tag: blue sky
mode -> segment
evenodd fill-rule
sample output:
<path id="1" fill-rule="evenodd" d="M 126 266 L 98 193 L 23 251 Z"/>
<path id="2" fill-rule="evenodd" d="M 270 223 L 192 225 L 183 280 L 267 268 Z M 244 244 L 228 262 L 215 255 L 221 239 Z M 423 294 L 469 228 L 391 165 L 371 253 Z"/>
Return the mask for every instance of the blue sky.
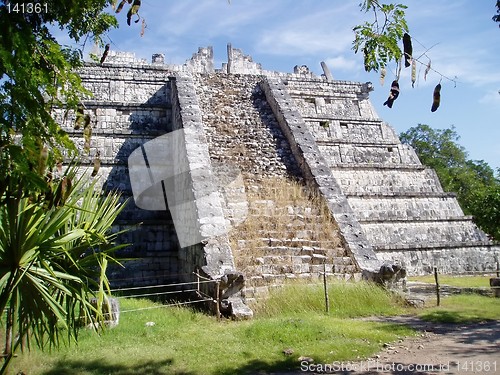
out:
<path id="1" fill-rule="evenodd" d="M 354 54 L 350 46 L 354 37 L 352 27 L 366 20 L 371 20 L 372 15 L 361 12 L 357 0 L 232 0 L 230 5 L 227 0 L 143 0 L 140 12 L 147 22 L 146 34 L 140 38 L 140 23 L 127 27 L 124 13 L 119 14 L 120 28 L 109 33 L 113 50 L 136 52 L 136 56 L 150 60 L 152 53 L 164 53 L 167 63 L 182 63 L 202 46 L 214 46 L 216 67 L 226 60 L 226 46 L 228 42 L 250 55 L 267 70 L 292 72 L 295 65 L 306 65 L 317 74 L 321 74 L 320 61 L 326 61 L 336 79 L 374 82 L 375 91 L 371 95 L 371 99 L 380 117 L 400 132 L 421 123 L 442 129 L 454 126 L 460 137 L 459 143 L 464 146 L 473 160 L 484 160 L 493 168 L 500 168 L 500 55 L 498 51 L 500 28 L 491 19 L 496 10 L 494 0 L 470 0 L 438 1 L 434 0 L 400 1 L 408 6 L 407 17 L 414 46 L 414 55 L 418 55 L 433 45 L 428 54 L 432 61 L 432 67 L 445 76 L 458 79 L 456 84 L 431 71 L 424 82 L 422 68 L 415 89 L 411 87 L 409 68 L 403 71 L 400 81 L 401 93 L 392 109 L 382 106 L 387 96 L 390 83 L 394 77 L 395 65 L 390 65 L 384 86 L 380 86 L 378 73 L 364 73 L 362 56 Z M 430 112 L 433 88 L 441 80 L 442 87 L 441 107 L 434 113 Z"/>

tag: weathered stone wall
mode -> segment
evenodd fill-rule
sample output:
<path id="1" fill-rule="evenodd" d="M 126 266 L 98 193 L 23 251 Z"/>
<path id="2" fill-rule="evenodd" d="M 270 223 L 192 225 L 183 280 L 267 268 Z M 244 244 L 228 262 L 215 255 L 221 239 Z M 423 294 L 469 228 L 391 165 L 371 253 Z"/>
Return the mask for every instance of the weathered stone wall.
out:
<path id="1" fill-rule="evenodd" d="M 103 65 L 89 63 L 80 69 L 83 86 L 94 94 L 83 101 L 84 113 L 90 116 L 92 128 L 92 135 L 89 154 L 83 151 L 83 129 L 74 130 L 75 113 L 69 112 L 66 116 L 63 110 L 56 110 L 56 119 L 70 135 L 80 151 L 82 166 L 88 168 L 86 173 L 90 175 L 94 158 L 100 153 L 101 166 L 97 175 L 105 189 L 119 191 L 128 202 L 126 207 L 119 217 L 114 230 L 129 230 L 119 237 L 120 242 L 131 244 L 121 252 L 120 257 L 136 259 L 125 263 L 127 268 L 114 267 L 110 276 L 114 286 L 163 284 L 170 281 L 178 280 L 179 267 L 178 260 L 178 243 L 171 217 L 167 211 L 149 211 L 138 209 L 133 200 L 128 170 L 127 161 L 132 151 L 149 141 L 172 130 L 172 118 L 169 77 L 173 74 L 167 67 L 150 65 L 143 61 L 137 61 L 132 54 L 112 54 L 110 62 Z"/>
<path id="2" fill-rule="evenodd" d="M 247 180 L 260 180 L 267 177 L 292 176 L 296 178 L 300 178 L 301 173 L 285 137 L 281 131 L 261 89 L 258 84 L 262 77 L 251 75 L 229 75 L 221 73 L 196 76 L 196 90 L 203 113 L 203 121 L 212 160 L 239 168 Z"/>

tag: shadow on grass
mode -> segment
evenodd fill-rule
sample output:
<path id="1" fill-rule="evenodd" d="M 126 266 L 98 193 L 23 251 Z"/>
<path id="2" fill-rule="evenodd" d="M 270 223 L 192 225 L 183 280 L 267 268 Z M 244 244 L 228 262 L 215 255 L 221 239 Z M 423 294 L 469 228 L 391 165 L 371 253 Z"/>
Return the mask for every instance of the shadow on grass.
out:
<path id="1" fill-rule="evenodd" d="M 490 319 L 485 319 L 466 312 L 445 310 L 437 310 L 425 313 L 420 316 L 422 320 L 434 323 L 441 323 L 462 324 L 477 323 L 487 321 Z"/>
<path id="2" fill-rule="evenodd" d="M 268 362 L 260 360 L 254 360 L 249 362 L 243 366 L 233 368 L 229 368 L 219 369 L 217 372 L 218 375 L 251 374 L 265 374 L 289 371 L 294 371 L 298 372 L 300 369 L 300 363 L 296 357 L 288 357 L 280 361 L 272 362 Z"/>
<path id="3" fill-rule="evenodd" d="M 151 375 L 163 375 L 172 374 L 172 369 L 170 368 L 173 364 L 173 359 L 165 359 L 167 360 L 141 362 L 136 364 L 133 366 L 106 362 L 105 360 L 74 361 L 68 360 L 62 360 L 55 363 L 52 369 L 43 373 L 45 375 L 57 375 L 81 373 L 100 375 L 104 374 L 123 375 L 146 374 Z M 176 372 L 177 375 L 194 375 L 194 373 L 188 372 Z"/>

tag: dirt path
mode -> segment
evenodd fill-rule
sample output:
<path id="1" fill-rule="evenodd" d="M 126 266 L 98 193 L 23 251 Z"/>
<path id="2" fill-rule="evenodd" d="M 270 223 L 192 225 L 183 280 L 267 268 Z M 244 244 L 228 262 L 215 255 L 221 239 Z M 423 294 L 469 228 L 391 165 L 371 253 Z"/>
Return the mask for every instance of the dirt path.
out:
<path id="1" fill-rule="evenodd" d="M 452 324 L 438 324 L 425 322 L 415 316 L 399 316 L 379 318 L 371 320 L 410 325 L 419 331 L 417 336 L 404 339 L 396 343 L 387 344 L 383 351 L 371 359 L 361 362 L 327 364 L 334 367 L 329 368 L 325 365 L 315 364 L 307 369 L 298 363 L 298 371 L 281 375 L 316 374 L 355 374 L 368 375 L 383 374 L 406 375 L 449 374 L 482 374 L 487 375 L 500 374 L 500 321 L 462 325 Z"/>
<path id="2" fill-rule="evenodd" d="M 437 324 L 425 322 L 416 317 L 404 316 L 380 319 L 387 322 L 406 324 L 418 329 L 419 333 L 417 337 L 407 338 L 387 347 L 372 360 L 380 371 L 362 371 L 357 373 L 368 374 L 462 374 L 500 374 L 500 321 L 464 325 L 450 324 Z"/>
<path id="3" fill-rule="evenodd" d="M 500 375 L 500 320 L 481 323 L 467 324 L 450 324 L 426 322 L 415 316 L 398 316 L 394 317 L 369 318 L 368 320 L 399 324 L 405 324 L 415 328 L 418 332 L 417 337 L 408 337 L 396 343 L 387 344 L 383 351 L 372 358 L 362 362 L 324 364 L 316 367 L 310 366 L 307 370 L 305 365 L 301 372 L 299 363 L 297 372 L 275 375 L 324 374 L 349 374 L 370 375 L 387 374 L 392 375 L 465 374 Z M 411 296 L 417 301 L 425 301 L 433 297 L 435 290 L 434 285 L 423 283 L 410 283 Z M 442 286 L 442 295 L 453 294 L 453 287 Z M 330 369 L 325 365 L 331 365 Z"/>

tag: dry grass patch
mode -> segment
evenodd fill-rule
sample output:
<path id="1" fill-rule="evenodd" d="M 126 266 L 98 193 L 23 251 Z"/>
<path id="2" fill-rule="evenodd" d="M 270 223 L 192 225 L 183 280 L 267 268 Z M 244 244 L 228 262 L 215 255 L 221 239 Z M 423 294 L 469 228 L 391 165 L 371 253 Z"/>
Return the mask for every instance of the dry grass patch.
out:
<path id="1" fill-rule="evenodd" d="M 313 194 L 300 182 L 285 178 L 266 178 L 247 189 L 247 197 L 249 208 L 246 220 L 230 232 L 230 240 L 235 253 L 237 268 L 243 270 L 253 263 L 253 259 L 264 255 L 269 246 L 283 246 L 300 248 L 305 245 L 312 244 L 316 247 L 330 249 L 342 247 L 337 225 L 331 217 L 326 206 L 319 197 Z"/>

